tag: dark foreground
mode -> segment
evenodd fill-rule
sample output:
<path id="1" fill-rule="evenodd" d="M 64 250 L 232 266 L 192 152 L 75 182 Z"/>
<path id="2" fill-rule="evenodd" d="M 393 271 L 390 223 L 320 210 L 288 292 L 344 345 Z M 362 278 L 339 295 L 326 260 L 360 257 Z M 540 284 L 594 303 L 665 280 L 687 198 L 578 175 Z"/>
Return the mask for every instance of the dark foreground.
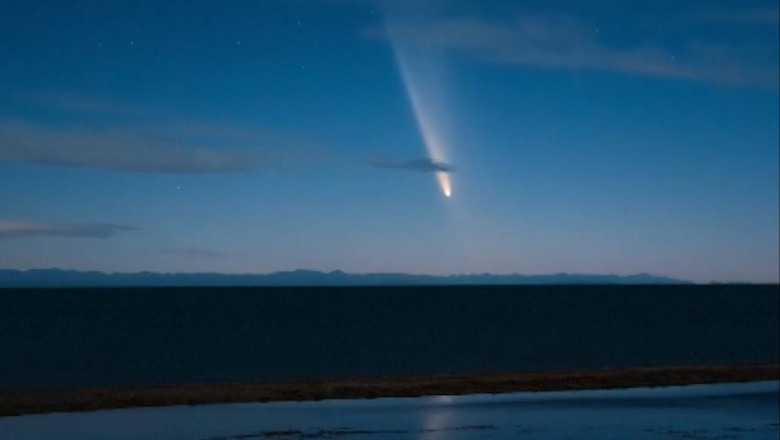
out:
<path id="1" fill-rule="evenodd" d="M 514 392 L 628 388 L 780 380 L 780 364 L 660 367 L 605 370 L 530 372 L 372 378 L 345 380 L 301 381 L 277 383 L 223 383 L 152 387 L 107 388 L 43 391 L 17 391 L 0 393 L 0 416 L 14 416 L 39 413 L 84 411 L 121 408 L 245 402 L 296 401 L 392 397 L 409 397 L 435 395 L 452 395 Z"/>
<path id="2" fill-rule="evenodd" d="M 308 380 L 343 380 L 361 377 L 431 376 L 511 371 L 591 370 L 676 365 L 719 365 L 776 363 L 780 361 L 780 297 L 778 285 L 562 286 L 499 286 L 236 288 L 0 289 L 0 391 L 104 388 L 202 383 L 260 383 Z"/>

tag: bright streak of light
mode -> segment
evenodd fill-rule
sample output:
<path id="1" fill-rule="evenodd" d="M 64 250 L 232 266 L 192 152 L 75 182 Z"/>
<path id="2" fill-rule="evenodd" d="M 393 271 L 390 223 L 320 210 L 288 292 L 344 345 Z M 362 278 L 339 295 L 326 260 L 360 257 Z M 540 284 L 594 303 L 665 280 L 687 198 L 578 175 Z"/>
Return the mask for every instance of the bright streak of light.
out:
<path id="1" fill-rule="evenodd" d="M 451 182 L 448 173 L 441 172 L 437 172 L 436 175 L 439 185 L 443 193 L 447 198 L 451 197 L 452 193 Z"/>
<path id="2" fill-rule="evenodd" d="M 429 158 L 435 162 L 448 163 L 443 142 L 432 118 L 432 112 L 423 99 L 420 88 L 420 82 L 416 73 L 411 68 L 408 58 L 390 31 L 392 46 L 406 92 L 409 101 L 420 133 L 422 137 Z M 436 178 L 443 195 L 448 198 L 452 196 L 453 188 L 450 174 L 446 172 L 436 172 Z"/>

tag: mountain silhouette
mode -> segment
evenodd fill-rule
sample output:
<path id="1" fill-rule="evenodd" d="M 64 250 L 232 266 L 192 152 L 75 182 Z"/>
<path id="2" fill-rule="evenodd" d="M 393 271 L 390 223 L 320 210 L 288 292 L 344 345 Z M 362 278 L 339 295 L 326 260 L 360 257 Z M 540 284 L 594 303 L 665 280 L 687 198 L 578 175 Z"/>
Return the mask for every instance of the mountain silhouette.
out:
<path id="1" fill-rule="evenodd" d="M 110 273 L 56 269 L 9 270 L 0 270 L 0 288 L 25 287 L 117 287 L 220 286 L 353 286 L 410 285 L 510 285 L 591 284 L 694 284 L 689 281 L 643 273 L 632 275 L 577 274 L 561 273 L 546 275 L 499 274 L 425 275 L 394 273 L 351 274 L 338 270 L 330 272 L 307 270 L 282 271 L 265 274 L 178 273 L 137 272 L 133 273 Z"/>

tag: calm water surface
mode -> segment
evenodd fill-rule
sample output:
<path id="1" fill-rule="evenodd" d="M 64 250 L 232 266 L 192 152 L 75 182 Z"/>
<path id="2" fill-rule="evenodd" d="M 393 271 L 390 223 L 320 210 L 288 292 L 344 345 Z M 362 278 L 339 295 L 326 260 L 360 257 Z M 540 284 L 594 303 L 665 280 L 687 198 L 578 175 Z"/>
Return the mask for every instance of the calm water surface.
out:
<path id="1" fill-rule="evenodd" d="M 143 439 L 174 440 L 330 439 L 334 438 L 371 440 L 564 439 L 632 440 L 637 439 L 778 439 L 780 417 L 780 382 L 756 382 L 756 383 L 600 391 L 557 392 L 386 399 L 257 404 L 231 404 L 114 410 L 83 413 L 40 415 L 0 418 L 0 438 L 7 440 L 130 440 Z"/>

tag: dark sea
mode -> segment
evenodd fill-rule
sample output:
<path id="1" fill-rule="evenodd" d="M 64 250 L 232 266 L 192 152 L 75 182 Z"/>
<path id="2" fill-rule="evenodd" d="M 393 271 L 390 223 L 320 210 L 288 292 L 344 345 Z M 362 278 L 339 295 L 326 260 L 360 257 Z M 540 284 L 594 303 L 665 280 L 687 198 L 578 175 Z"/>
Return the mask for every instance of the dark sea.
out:
<path id="1" fill-rule="evenodd" d="M 219 381 L 268 381 L 365 376 L 670 365 L 775 362 L 780 361 L 779 290 L 777 285 L 559 286 L 422 287 L 182 288 L 0 289 L 0 390 L 168 384 Z"/>

